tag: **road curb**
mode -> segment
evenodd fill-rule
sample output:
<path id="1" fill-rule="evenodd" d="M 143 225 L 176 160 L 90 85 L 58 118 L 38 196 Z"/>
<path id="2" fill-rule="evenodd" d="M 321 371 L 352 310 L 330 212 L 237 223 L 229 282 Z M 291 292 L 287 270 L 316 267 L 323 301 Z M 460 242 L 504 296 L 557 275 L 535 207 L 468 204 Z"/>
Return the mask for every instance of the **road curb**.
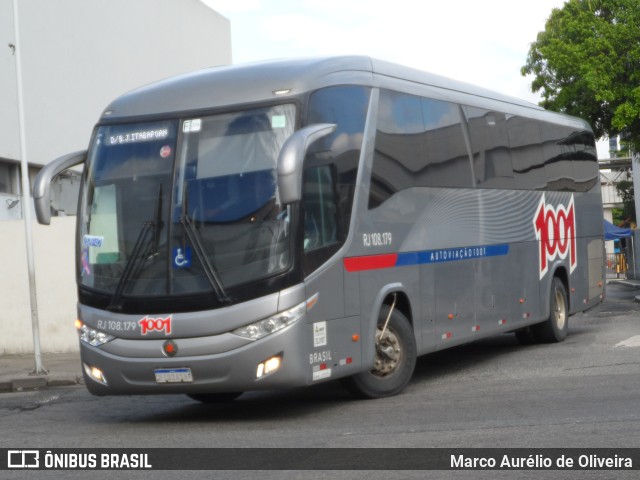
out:
<path id="1" fill-rule="evenodd" d="M 629 288 L 636 288 L 634 289 L 640 288 L 640 281 L 634 280 L 613 279 L 608 281 L 608 284 L 611 284 L 623 286 Z"/>
<path id="2" fill-rule="evenodd" d="M 80 376 L 71 377 L 57 376 L 51 376 L 37 377 L 22 377 L 9 380 L 0 381 L 0 393 L 6 393 L 43 390 L 49 388 L 72 386 L 84 384 L 84 379 Z"/>

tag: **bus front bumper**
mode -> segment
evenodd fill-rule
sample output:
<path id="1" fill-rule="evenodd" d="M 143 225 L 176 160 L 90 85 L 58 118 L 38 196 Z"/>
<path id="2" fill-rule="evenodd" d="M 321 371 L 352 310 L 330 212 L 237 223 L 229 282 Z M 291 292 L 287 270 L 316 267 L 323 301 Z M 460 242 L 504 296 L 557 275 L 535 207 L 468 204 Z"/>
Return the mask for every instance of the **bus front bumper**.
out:
<path id="1" fill-rule="evenodd" d="M 110 345 L 111 352 L 102 347 L 93 347 L 81 342 L 81 358 L 87 388 L 93 395 L 174 394 L 198 394 L 236 392 L 304 386 L 356 373 L 361 365 L 359 351 L 348 357 L 338 359 L 332 350 L 313 349 L 313 325 L 300 321 L 280 331 L 261 339 L 222 353 L 180 356 L 181 344 L 191 339 L 172 338 L 177 350 L 176 356 L 170 357 L 163 355 L 161 349 L 164 342 L 158 341 L 154 346 L 157 356 L 136 357 L 136 352 L 149 350 L 150 340 L 135 340 L 136 345 L 129 342 L 131 355 L 124 354 L 127 350 Z M 334 325 L 343 324 L 339 319 Z"/>

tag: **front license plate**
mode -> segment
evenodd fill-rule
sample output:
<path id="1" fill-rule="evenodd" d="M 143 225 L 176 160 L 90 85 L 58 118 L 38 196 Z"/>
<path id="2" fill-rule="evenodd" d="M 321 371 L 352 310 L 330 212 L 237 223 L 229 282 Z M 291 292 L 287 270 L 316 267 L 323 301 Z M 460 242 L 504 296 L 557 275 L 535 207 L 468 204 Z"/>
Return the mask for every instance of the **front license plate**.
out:
<path id="1" fill-rule="evenodd" d="M 155 378 L 157 383 L 178 383 L 193 382 L 193 378 L 192 373 L 190 368 L 173 368 L 171 369 L 155 369 Z"/>

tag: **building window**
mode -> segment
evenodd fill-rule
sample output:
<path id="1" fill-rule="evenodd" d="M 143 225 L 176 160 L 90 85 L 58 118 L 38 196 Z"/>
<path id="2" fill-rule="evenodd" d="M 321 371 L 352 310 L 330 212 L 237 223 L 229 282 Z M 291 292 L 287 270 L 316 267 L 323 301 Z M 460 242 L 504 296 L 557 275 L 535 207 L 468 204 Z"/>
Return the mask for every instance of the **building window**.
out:
<path id="1" fill-rule="evenodd" d="M 15 163 L 4 162 L 0 160 L 0 193 L 14 195 L 18 194 L 18 165 L 14 164 Z"/>

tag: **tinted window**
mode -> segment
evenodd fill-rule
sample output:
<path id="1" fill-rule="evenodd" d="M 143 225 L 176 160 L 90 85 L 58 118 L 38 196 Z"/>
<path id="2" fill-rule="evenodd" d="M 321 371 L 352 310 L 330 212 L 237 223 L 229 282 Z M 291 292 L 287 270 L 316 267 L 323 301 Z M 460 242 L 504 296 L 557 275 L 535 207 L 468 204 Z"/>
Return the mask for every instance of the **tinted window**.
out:
<path id="1" fill-rule="evenodd" d="M 598 172 L 594 138 L 592 133 L 520 116 L 474 107 L 464 106 L 385 90 L 381 90 L 380 96 L 374 156 L 370 189 L 369 208 L 376 208 L 400 190 L 416 187 L 472 188 L 474 179 L 476 188 L 571 191 L 588 191 L 598 183 Z M 469 167 L 469 158 L 459 115 L 462 110 L 467 124 L 474 170 Z"/>
<path id="2" fill-rule="evenodd" d="M 514 188 L 514 184 L 512 160 L 507 123 L 507 118 L 505 114 L 478 108 L 465 106 L 463 108 L 468 122 L 471 146 L 472 150 L 476 183 L 479 188 Z"/>
<path id="3" fill-rule="evenodd" d="M 358 165 L 370 95 L 370 89 L 358 86 L 337 86 L 316 91 L 310 95 L 307 124 L 326 123 L 332 123 L 337 125 L 336 130 L 330 135 L 319 140 L 312 145 L 305 160 L 305 166 L 310 167 L 331 164 L 335 166 L 337 200 L 339 204 L 340 217 L 339 233 L 341 241 L 345 238 L 349 227 L 358 169 Z"/>
<path id="4" fill-rule="evenodd" d="M 547 188 L 547 179 L 541 143 L 540 121 L 518 116 L 511 116 L 508 120 L 508 128 L 509 142 L 511 149 L 515 183 L 515 188 L 526 190 L 543 190 Z"/>
<path id="5" fill-rule="evenodd" d="M 304 220 L 304 252 L 312 251 L 332 245 L 337 242 L 337 217 L 336 198 L 332 170 L 330 166 L 308 168 L 304 173 L 304 196 L 303 200 Z"/>
<path id="6" fill-rule="evenodd" d="M 468 188 L 472 186 L 472 180 L 468 154 L 462 131 L 459 106 L 455 104 L 437 100 L 422 98 L 422 104 L 425 136 L 424 149 L 424 159 L 426 163 L 418 180 L 418 186 L 439 187 Z"/>
<path id="7" fill-rule="evenodd" d="M 465 106 L 463 109 L 468 121 L 471 144 L 473 152 L 476 183 L 479 188 L 487 188 L 564 191 L 586 191 L 592 188 L 598 180 L 597 161 L 594 138 L 591 132 L 579 131 L 570 128 L 533 119 Z"/>
<path id="8" fill-rule="evenodd" d="M 385 90 L 381 90 L 380 94 L 374 155 L 370 188 L 369 207 L 374 209 L 400 190 L 416 187 L 471 187 L 471 173 L 460 122 L 458 107 L 453 104 Z"/>
<path id="9" fill-rule="evenodd" d="M 563 145 L 565 137 L 570 133 L 567 129 L 548 123 L 544 123 L 540 126 L 544 164 L 544 169 L 546 177 L 548 180 L 548 188 L 552 190 L 565 191 L 569 191 L 573 190 L 573 168 L 571 159 L 567 147 Z"/>
<path id="10" fill-rule="evenodd" d="M 306 155 L 303 186 L 304 256 L 303 266 L 305 275 L 310 273 L 329 259 L 338 249 L 347 236 L 350 223 L 357 177 L 360 154 L 369 102 L 370 88 L 355 86 L 335 86 L 311 93 L 306 124 L 331 123 L 336 125 L 336 129 L 332 134 L 313 143 Z"/>
<path id="11" fill-rule="evenodd" d="M 597 162 L 597 155 L 595 151 L 595 141 L 591 132 L 583 131 L 576 131 L 570 128 L 547 124 L 542 124 L 541 129 L 543 133 L 543 147 L 545 162 L 545 171 L 548 182 L 548 189 L 562 191 L 588 191 L 596 184 L 599 178 L 599 172 Z"/>

